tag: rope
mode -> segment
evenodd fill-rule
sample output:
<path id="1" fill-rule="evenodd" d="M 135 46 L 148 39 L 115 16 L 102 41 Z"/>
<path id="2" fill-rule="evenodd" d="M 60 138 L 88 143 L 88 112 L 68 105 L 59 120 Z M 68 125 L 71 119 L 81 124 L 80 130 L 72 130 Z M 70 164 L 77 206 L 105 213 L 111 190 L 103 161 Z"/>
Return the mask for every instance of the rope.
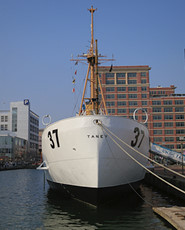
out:
<path id="1" fill-rule="evenodd" d="M 80 89 L 78 93 L 78 97 L 77 95 L 76 100 L 72 113 L 72 115 L 73 115 L 76 108 L 77 107 L 79 98 L 81 94 L 83 85 L 85 80 L 85 78 L 84 78 L 81 85 Z"/>
<path id="2" fill-rule="evenodd" d="M 123 149 L 121 145 L 114 140 L 116 139 L 112 139 L 114 138 L 104 129 L 106 133 L 111 139 L 122 151 L 126 153 L 127 157 L 128 156 L 139 165 L 147 171 L 162 181 L 175 189 L 184 194 L 185 194 L 185 191 L 179 188 L 165 180 L 156 174 L 151 171 L 143 165 L 133 157 L 124 149 Z M 96 124 L 100 125 L 103 129 L 104 128 L 102 124 L 98 123 Z"/>
<path id="3" fill-rule="evenodd" d="M 142 156 L 155 164 L 157 164 L 157 165 L 162 167 L 167 170 L 185 179 L 185 175 L 179 173 L 159 163 L 146 156 L 137 150 L 132 147 L 122 140 L 108 129 L 109 128 L 104 127 L 101 123 L 102 127 L 103 128 L 109 131 L 111 134 L 112 135 L 117 138 L 117 139 L 128 147 L 130 148 Z"/>

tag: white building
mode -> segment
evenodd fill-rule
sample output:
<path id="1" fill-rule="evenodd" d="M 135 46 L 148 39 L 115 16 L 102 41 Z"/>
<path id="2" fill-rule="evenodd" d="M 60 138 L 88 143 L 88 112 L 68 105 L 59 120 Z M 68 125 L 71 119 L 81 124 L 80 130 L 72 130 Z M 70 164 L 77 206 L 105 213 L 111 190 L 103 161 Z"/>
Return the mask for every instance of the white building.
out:
<path id="1" fill-rule="evenodd" d="M 39 116 L 32 111 L 30 109 L 30 104 L 29 100 L 23 100 L 25 101 L 15 102 L 11 102 L 10 105 L 10 110 L 8 111 L 1 111 L 0 109 L 0 138 L 3 136 L 13 136 L 21 139 L 26 141 L 28 143 L 27 146 L 27 153 L 31 156 L 38 153 L 38 147 L 39 125 Z M 0 149 L 1 151 L 1 147 L 0 145 Z"/>

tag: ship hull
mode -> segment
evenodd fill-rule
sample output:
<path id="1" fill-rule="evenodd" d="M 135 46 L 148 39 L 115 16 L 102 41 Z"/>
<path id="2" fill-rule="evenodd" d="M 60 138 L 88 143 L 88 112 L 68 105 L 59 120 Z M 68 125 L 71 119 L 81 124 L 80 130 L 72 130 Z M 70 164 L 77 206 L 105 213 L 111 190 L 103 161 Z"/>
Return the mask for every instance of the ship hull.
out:
<path id="1" fill-rule="evenodd" d="M 126 153 L 130 155 L 145 166 L 148 161 L 126 145 L 117 140 L 122 149 L 113 142 L 106 130 L 109 130 L 130 146 L 147 156 L 149 152 L 149 137 L 147 128 L 143 125 L 133 120 L 121 117 L 111 116 L 105 116 L 95 115 L 93 116 L 80 116 L 62 120 L 50 125 L 44 130 L 42 138 L 43 155 L 43 159 L 46 165 L 46 177 L 49 184 L 52 189 L 62 190 L 62 189 L 73 197 L 94 204 L 103 202 L 114 197 L 114 194 L 120 194 L 127 191 L 130 185 L 137 185 L 144 178 L 145 170 L 130 158 Z M 103 125 L 106 129 L 102 128 Z"/>

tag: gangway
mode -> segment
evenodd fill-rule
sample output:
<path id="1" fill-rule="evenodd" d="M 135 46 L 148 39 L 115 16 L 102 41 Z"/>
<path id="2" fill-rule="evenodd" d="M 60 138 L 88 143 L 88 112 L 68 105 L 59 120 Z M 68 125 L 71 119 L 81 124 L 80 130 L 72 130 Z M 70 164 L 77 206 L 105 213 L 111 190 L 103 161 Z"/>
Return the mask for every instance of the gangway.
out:
<path id="1" fill-rule="evenodd" d="M 150 146 L 150 152 L 155 155 L 158 155 L 162 157 L 170 160 L 176 163 L 181 163 L 182 165 L 182 161 L 184 166 L 185 164 L 185 152 L 183 152 L 183 156 L 182 157 L 182 153 L 177 152 L 162 146 L 154 143 L 151 143 Z"/>

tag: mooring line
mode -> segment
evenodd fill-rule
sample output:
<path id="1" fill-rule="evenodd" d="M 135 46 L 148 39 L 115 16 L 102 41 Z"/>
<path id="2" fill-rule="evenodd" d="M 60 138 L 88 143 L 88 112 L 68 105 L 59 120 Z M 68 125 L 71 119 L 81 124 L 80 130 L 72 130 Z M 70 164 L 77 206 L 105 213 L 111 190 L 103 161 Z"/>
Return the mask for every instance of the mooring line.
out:
<path id="1" fill-rule="evenodd" d="M 109 131 L 111 134 L 112 135 L 117 138 L 117 139 L 128 147 L 130 148 L 142 156 L 155 164 L 159 165 L 158 166 L 162 167 L 167 170 L 185 179 L 185 175 L 179 173 L 159 163 L 153 160 L 140 152 L 132 147 L 122 140 L 117 136 L 113 133 L 106 127 L 101 124 L 98 124 L 103 128 Z"/>
<path id="2" fill-rule="evenodd" d="M 105 127 L 104 129 L 107 134 L 112 140 L 122 151 L 126 153 L 127 157 L 128 156 L 139 165 L 147 171 L 162 181 L 175 189 L 184 194 L 185 194 L 185 191 L 179 188 L 165 180 L 156 174 L 154 173 L 146 167 L 143 165 L 133 157 L 124 149 L 123 149 L 121 145 L 117 142 L 116 141 L 106 130 Z M 103 129 L 103 125 L 98 123 L 98 125 L 100 125 Z M 111 134 L 111 131 L 110 132 Z"/>

